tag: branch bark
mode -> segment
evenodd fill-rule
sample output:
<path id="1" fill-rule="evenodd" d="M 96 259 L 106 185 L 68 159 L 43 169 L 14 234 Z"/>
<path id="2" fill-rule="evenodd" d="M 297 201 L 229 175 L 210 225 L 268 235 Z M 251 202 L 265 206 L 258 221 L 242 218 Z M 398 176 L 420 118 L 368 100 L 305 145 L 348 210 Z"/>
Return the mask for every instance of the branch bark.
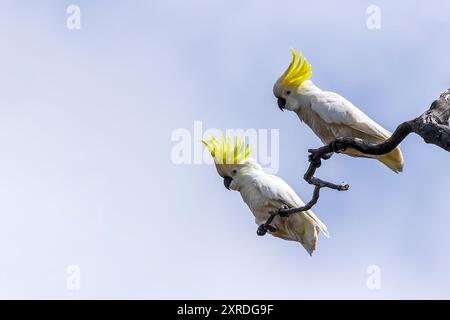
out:
<path id="1" fill-rule="evenodd" d="M 422 137 L 425 143 L 433 144 L 449 152 L 450 152 L 450 89 L 448 89 L 436 100 L 431 104 L 430 108 L 418 117 L 412 120 L 401 123 L 396 129 L 390 138 L 379 144 L 373 144 L 362 139 L 349 137 L 342 137 L 335 140 L 329 144 L 316 149 L 309 149 L 309 160 L 310 164 L 304 176 L 304 180 L 310 184 L 315 186 L 312 199 L 304 206 L 297 208 L 281 208 L 274 212 L 271 212 L 269 219 L 258 228 L 258 235 L 263 235 L 268 231 L 275 231 L 274 227 L 271 224 L 276 216 L 286 217 L 290 214 L 301 212 L 311 209 L 317 202 L 319 198 L 321 188 L 328 188 L 340 191 L 345 191 L 349 189 L 349 185 L 345 183 L 338 185 L 316 178 L 314 175 L 316 171 L 322 164 L 322 160 L 329 160 L 334 153 L 339 153 L 344 151 L 348 148 L 352 148 L 366 154 L 375 155 L 380 155 L 388 153 L 395 149 L 410 133 L 414 133 Z"/>

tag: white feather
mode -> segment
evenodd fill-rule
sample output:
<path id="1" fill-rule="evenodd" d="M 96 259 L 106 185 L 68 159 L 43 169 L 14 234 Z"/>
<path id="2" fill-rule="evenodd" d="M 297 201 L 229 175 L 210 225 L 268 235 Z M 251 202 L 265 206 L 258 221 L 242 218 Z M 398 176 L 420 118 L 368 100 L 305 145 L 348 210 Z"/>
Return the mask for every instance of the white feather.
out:
<path id="1" fill-rule="evenodd" d="M 316 99 L 312 99 L 311 104 L 311 109 L 315 112 L 326 122 L 330 124 L 334 124 L 345 125 L 371 136 L 382 139 L 386 139 L 390 137 L 390 132 L 383 128 L 350 102 L 340 95 L 333 92 L 322 91 L 321 94 L 316 95 Z"/>
<path id="2" fill-rule="evenodd" d="M 253 181 L 256 188 L 261 192 L 263 196 L 267 198 L 275 201 L 279 201 L 291 208 L 296 208 L 304 206 L 305 204 L 295 192 L 284 180 L 277 176 L 266 174 L 262 174 L 256 176 Z M 327 228 L 314 213 L 310 210 L 303 212 L 315 221 L 319 228 L 324 234 L 327 238 L 329 235 Z"/>
<path id="3" fill-rule="evenodd" d="M 304 202 L 300 199 L 293 189 L 283 180 L 277 176 L 266 174 L 261 167 L 253 159 L 248 159 L 246 163 L 239 165 L 235 168 L 229 168 L 233 180 L 230 185 L 233 190 L 239 191 L 244 201 L 249 207 L 255 217 L 255 222 L 259 225 L 264 224 L 270 216 L 270 214 L 285 205 L 291 208 L 296 208 L 304 206 Z M 297 241 L 301 243 L 308 253 L 312 254 L 316 247 L 319 231 L 322 231 L 328 238 L 328 232 L 326 226 L 310 211 L 292 214 L 287 217 L 277 217 L 272 221 L 272 225 L 277 229 L 273 232 L 269 232 L 275 236 L 287 240 Z"/>

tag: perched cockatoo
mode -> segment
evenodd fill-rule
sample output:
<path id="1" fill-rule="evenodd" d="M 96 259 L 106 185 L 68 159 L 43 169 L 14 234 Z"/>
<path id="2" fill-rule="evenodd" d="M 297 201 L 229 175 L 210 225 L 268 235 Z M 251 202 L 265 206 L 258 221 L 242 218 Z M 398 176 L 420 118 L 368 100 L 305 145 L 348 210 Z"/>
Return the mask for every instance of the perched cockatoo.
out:
<path id="1" fill-rule="evenodd" d="M 275 96 L 278 100 L 278 105 L 281 110 L 287 109 L 296 113 L 302 121 L 306 123 L 321 140 L 325 145 L 340 137 L 349 137 L 360 138 L 375 144 L 382 142 L 389 138 L 391 134 L 343 97 L 333 92 L 323 91 L 308 80 L 312 74 L 311 67 L 305 58 L 292 49 L 293 58 L 288 68 L 275 84 L 273 90 Z M 399 147 L 389 153 L 382 155 L 367 155 L 350 148 L 344 151 L 345 154 L 355 157 L 361 157 L 374 158 L 380 161 L 395 172 L 401 172 L 403 168 L 403 157 Z"/>
<path id="2" fill-rule="evenodd" d="M 224 180 L 224 184 L 227 189 L 239 191 L 244 201 L 255 216 L 255 222 L 260 226 L 266 222 L 271 213 L 281 208 L 296 208 L 304 206 L 303 202 L 286 182 L 277 176 L 266 174 L 257 162 L 249 157 L 251 151 L 241 138 L 236 137 L 234 144 L 229 136 L 225 139 L 222 135 L 220 140 L 213 138 L 202 140 L 214 159 L 216 168 L 219 174 Z M 311 210 L 291 214 L 287 217 L 276 216 L 272 223 L 274 230 L 266 230 L 272 235 L 286 240 L 297 241 L 301 243 L 310 255 L 315 250 L 319 231 L 322 231 L 328 238 L 328 232 L 326 227 Z"/>

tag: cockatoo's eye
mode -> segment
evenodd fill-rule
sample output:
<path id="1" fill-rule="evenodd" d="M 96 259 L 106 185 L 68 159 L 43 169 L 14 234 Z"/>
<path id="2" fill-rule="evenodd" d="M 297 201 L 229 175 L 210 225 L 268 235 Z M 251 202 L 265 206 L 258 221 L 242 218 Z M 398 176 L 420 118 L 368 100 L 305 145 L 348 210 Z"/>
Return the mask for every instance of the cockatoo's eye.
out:
<path id="1" fill-rule="evenodd" d="M 237 172 L 236 168 L 235 170 L 234 168 L 232 171 L 233 174 L 236 174 Z"/>
<path id="2" fill-rule="evenodd" d="M 290 95 L 291 91 L 289 89 L 287 92 L 286 90 L 286 95 Z"/>

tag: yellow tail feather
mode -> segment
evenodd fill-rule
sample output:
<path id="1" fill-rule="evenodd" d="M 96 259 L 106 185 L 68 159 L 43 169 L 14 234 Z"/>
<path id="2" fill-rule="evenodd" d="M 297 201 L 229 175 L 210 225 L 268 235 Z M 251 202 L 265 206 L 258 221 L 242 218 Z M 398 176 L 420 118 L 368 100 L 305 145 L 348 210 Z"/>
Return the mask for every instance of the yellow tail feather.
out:
<path id="1" fill-rule="evenodd" d="M 397 148 L 390 152 L 390 153 L 379 156 L 377 156 L 377 159 L 388 167 L 392 170 L 397 173 L 403 171 L 404 160 L 401 152 L 398 146 Z"/>

